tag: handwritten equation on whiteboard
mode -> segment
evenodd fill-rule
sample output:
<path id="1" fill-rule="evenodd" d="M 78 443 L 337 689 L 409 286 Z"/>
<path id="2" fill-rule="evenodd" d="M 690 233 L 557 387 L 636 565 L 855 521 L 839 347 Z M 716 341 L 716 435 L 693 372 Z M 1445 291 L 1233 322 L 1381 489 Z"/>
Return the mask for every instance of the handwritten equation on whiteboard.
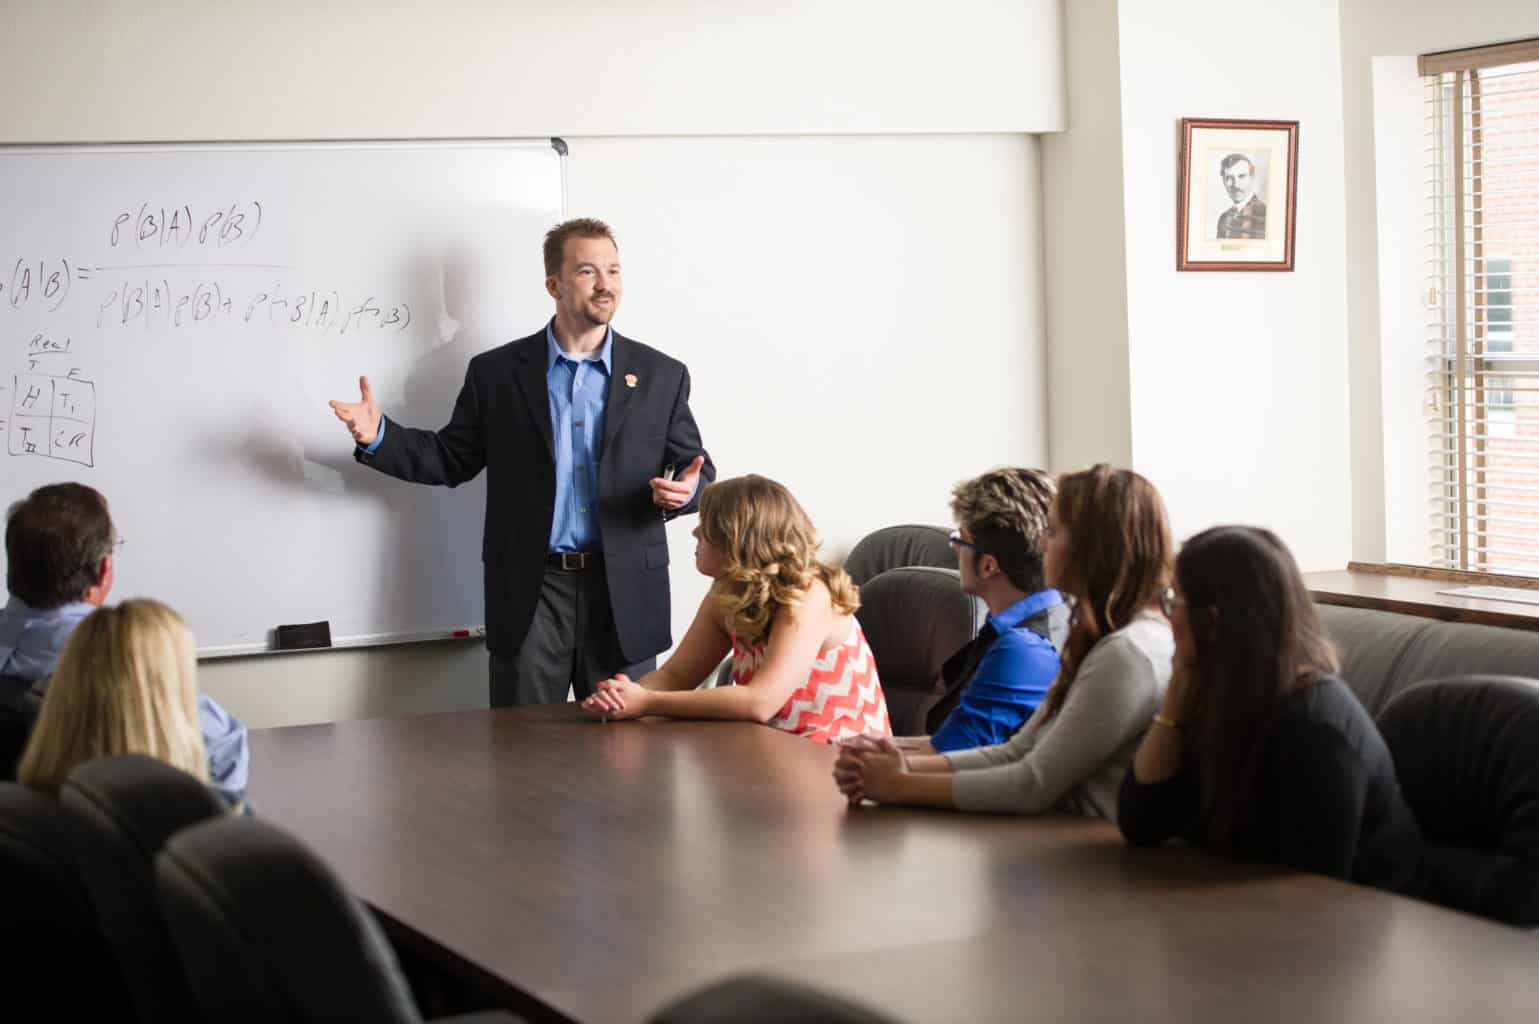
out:
<path id="1" fill-rule="evenodd" d="M 0 427 L 9 455 L 63 460 L 93 466 L 98 393 L 90 368 L 95 341 L 123 331 L 168 332 L 278 330 L 333 337 L 406 331 L 414 319 L 409 303 L 363 292 L 348 294 L 324 281 L 294 281 L 301 268 L 241 258 L 271 214 L 253 199 L 207 209 L 146 203 L 114 212 L 101 229 L 98 246 L 84 259 L 28 254 L 0 263 L 0 357 L 6 356 L 7 334 L 27 342 L 18 365 L 0 366 Z"/>

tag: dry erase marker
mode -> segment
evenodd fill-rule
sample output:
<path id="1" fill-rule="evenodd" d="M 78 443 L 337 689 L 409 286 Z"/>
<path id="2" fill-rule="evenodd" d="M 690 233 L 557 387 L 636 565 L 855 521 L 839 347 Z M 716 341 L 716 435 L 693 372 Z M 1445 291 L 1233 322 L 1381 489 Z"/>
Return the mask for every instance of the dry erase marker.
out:
<path id="1" fill-rule="evenodd" d="M 661 478 L 665 481 L 674 481 L 677 471 L 675 465 L 671 463 L 664 466 Z M 663 519 L 666 523 L 668 516 L 668 509 L 666 505 L 662 505 L 660 513 Z"/>
<path id="2" fill-rule="evenodd" d="M 485 626 L 471 627 L 463 629 L 457 629 L 452 632 L 453 638 L 465 638 L 485 636 Z"/>

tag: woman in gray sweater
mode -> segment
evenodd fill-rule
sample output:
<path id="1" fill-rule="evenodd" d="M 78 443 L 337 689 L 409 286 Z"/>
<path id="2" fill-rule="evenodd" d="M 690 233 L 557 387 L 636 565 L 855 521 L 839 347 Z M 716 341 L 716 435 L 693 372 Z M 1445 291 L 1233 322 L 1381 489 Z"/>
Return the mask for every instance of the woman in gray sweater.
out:
<path id="1" fill-rule="evenodd" d="M 1012 739 L 1002 744 L 934 756 L 905 755 L 890 740 L 861 738 L 843 745 L 834 770 L 835 781 L 852 803 L 863 800 L 979 811 L 1031 814 L 1060 810 L 1115 820 L 1118 789 L 1140 741 L 1161 703 L 1171 670 L 1174 641 L 1159 604 L 1173 551 L 1164 504 L 1152 484 L 1134 472 L 1099 465 L 1061 478 L 1049 520 L 1043 567 L 1047 582 L 1073 600 L 1071 626 L 1058 677 L 1042 703 Z"/>

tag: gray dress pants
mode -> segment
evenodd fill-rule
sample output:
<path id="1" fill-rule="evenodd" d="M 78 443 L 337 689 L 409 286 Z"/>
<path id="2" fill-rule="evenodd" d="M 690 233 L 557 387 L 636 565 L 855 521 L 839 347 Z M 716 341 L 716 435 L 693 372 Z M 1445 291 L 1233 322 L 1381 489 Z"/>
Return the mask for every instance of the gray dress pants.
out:
<path id="1" fill-rule="evenodd" d="M 656 668 L 656 656 L 637 663 L 627 664 L 616 635 L 604 568 L 601 564 L 582 571 L 569 571 L 547 567 L 530 630 L 517 654 L 510 657 L 489 656 L 490 707 L 517 705 L 565 702 L 569 688 L 579 702 L 592 693 L 595 683 L 622 671 L 634 679 Z"/>

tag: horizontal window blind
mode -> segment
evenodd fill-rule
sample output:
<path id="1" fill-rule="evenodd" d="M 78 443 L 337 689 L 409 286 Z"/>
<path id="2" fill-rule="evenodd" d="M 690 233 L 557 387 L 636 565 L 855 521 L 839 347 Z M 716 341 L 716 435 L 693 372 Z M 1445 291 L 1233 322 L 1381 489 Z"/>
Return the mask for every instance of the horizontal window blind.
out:
<path id="1" fill-rule="evenodd" d="M 1426 92 L 1426 393 L 1429 469 L 1429 564 L 1446 568 L 1539 576 L 1539 46 L 1538 42 L 1471 51 L 1461 67 L 1460 54 L 1442 54 L 1421 60 Z"/>

